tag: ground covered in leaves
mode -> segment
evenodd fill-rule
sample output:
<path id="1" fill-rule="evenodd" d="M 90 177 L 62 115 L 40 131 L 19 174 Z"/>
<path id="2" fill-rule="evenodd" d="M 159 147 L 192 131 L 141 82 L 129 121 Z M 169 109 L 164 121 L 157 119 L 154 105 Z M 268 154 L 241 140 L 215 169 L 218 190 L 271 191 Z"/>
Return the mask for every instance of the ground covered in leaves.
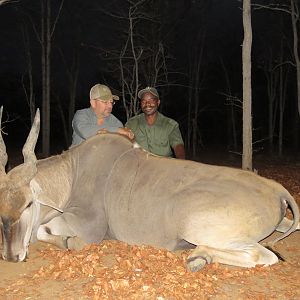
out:
<path id="1" fill-rule="evenodd" d="M 281 299 L 300 299 L 300 232 L 298 231 L 276 244 L 276 249 L 286 260 L 269 267 L 258 267 L 250 269 L 214 264 L 209 265 L 199 272 L 191 273 L 186 268 L 186 259 L 190 251 L 172 252 L 147 246 L 131 246 L 124 243 L 113 241 L 105 241 L 98 245 L 91 245 L 78 252 L 58 250 L 47 244 L 37 243 L 30 246 L 29 259 L 25 262 L 16 264 L 0 261 L 0 299 L 159 299 Z M 269 164 L 258 170 L 261 175 L 275 179 L 286 187 L 300 205 L 300 165 Z"/>

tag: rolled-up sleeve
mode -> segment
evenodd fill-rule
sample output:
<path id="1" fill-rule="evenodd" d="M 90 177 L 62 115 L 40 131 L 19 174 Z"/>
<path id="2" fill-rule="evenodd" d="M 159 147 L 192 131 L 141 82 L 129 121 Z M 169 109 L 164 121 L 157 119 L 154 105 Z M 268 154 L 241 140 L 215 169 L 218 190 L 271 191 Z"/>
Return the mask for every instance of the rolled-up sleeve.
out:
<path id="1" fill-rule="evenodd" d="M 178 145 L 181 144 L 183 145 L 184 144 L 181 133 L 179 127 L 178 122 L 174 127 L 170 134 L 169 139 L 170 144 L 172 148 L 173 148 Z"/>

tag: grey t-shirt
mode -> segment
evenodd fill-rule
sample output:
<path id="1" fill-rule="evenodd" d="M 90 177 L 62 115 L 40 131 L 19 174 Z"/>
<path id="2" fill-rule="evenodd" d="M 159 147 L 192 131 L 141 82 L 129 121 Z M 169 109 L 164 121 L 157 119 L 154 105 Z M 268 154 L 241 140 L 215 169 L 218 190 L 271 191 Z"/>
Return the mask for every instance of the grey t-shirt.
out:
<path id="1" fill-rule="evenodd" d="M 91 107 L 76 111 L 72 123 L 73 131 L 72 142 L 71 147 L 80 143 L 90 137 L 97 134 L 98 131 L 102 129 L 106 129 L 110 132 L 117 132 L 118 129 L 123 126 L 122 122 L 117 119 L 112 113 L 107 117 L 104 118 L 104 123 L 98 126 L 98 119 L 95 113 Z"/>

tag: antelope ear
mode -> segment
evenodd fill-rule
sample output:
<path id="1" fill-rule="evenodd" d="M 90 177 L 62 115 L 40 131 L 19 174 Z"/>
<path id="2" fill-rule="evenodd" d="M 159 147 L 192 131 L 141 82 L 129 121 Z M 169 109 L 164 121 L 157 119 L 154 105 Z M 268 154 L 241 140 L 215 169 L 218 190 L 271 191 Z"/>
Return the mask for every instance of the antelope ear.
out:
<path id="1" fill-rule="evenodd" d="M 43 194 L 42 190 L 40 186 L 35 179 L 32 179 L 30 183 L 30 188 L 33 196 L 33 200 L 45 206 L 51 207 L 52 208 L 60 212 L 63 212 L 63 209 L 59 207 L 58 206 L 52 199 Z"/>

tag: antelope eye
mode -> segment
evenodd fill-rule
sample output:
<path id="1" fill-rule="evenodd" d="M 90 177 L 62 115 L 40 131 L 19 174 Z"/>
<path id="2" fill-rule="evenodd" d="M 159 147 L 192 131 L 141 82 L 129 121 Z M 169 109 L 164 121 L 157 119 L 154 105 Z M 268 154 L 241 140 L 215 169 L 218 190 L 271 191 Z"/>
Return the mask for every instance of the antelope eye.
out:
<path id="1" fill-rule="evenodd" d="M 33 203 L 34 202 L 30 202 L 26 207 L 25 209 L 30 208 Z"/>

